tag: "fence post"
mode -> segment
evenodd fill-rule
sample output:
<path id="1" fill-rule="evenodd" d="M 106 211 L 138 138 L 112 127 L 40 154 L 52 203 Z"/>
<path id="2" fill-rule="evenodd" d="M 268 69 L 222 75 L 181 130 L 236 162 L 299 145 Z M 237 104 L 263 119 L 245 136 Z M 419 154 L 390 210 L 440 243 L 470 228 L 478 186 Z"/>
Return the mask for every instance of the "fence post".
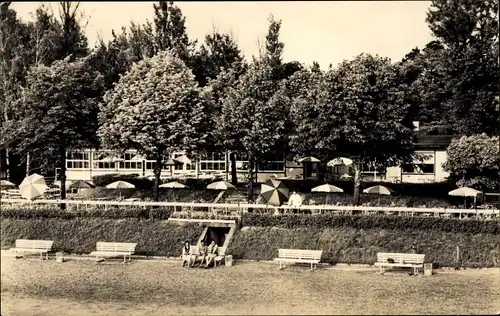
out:
<path id="1" fill-rule="evenodd" d="M 460 252 L 458 244 L 456 247 L 456 258 L 457 264 L 459 263 L 460 259 Z"/>

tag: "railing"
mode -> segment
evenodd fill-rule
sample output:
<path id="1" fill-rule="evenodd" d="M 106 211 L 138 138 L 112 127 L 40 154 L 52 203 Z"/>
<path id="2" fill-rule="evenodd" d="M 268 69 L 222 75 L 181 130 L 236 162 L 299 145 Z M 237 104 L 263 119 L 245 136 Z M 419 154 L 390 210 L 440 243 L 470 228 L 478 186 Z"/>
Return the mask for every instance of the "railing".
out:
<path id="1" fill-rule="evenodd" d="M 60 204 L 64 203 L 69 205 L 84 206 L 90 205 L 99 206 L 131 206 L 144 207 L 153 206 L 179 208 L 194 211 L 198 209 L 202 209 L 214 212 L 222 211 L 240 214 L 245 213 L 250 209 L 257 213 L 270 213 L 277 214 L 290 213 L 294 211 L 302 213 L 308 212 L 313 213 L 326 213 L 331 212 L 336 213 L 351 214 L 354 212 L 360 212 L 364 214 L 377 213 L 407 215 L 431 215 L 460 214 L 493 215 L 500 216 L 500 209 L 458 209 L 436 208 L 419 208 L 397 207 L 354 206 L 314 205 L 303 205 L 299 207 L 287 206 L 275 206 L 260 204 L 253 204 L 199 203 L 173 202 L 119 201 L 74 200 L 48 200 L 36 199 L 31 201 L 24 199 L 0 199 L 0 203 L 17 203 L 34 205 L 35 204 Z"/>

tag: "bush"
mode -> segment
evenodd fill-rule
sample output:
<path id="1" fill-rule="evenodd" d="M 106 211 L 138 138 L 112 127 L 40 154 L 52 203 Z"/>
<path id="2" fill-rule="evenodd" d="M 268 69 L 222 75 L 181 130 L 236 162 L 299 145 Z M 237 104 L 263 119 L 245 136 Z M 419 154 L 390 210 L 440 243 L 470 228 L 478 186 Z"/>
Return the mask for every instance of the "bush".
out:
<path id="1" fill-rule="evenodd" d="M 137 174 L 106 174 L 104 175 L 93 176 L 92 179 L 93 184 L 97 187 L 104 187 L 109 184 L 116 181 L 125 181 L 130 183 L 134 185 L 138 189 L 152 189 L 154 182 L 146 178 L 141 177 Z"/>
<path id="2" fill-rule="evenodd" d="M 147 220 L 131 218 L 119 220 L 80 217 L 71 219 L 50 218 L 38 219 L 27 219 L 3 218 L 1 228 L 1 246 L 8 248 L 13 247 L 17 238 L 54 240 L 53 251 L 61 251 L 78 254 L 85 254 L 95 251 L 96 241 L 119 242 L 130 242 L 137 243 L 136 254 L 155 256 L 180 256 L 183 243 L 186 239 L 195 243 L 203 231 L 204 225 L 190 223 L 182 225 L 159 220 Z"/>
<path id="3" fill-rule="evenodd" d="M 66 210 L 62 210 L 56 206 L 49 207 L 28 208 L 22 207 L 17 208 L 13 207 L 0 211 L 0 218 L 5 219 L 11 218 L 16 219 L 46 219 L 51 218 L 64 219 L 87 218 L 121 219 L 133 218 L 138 219 L 154 219 L 165 220 L 169 218 L 172 211 L 170 208 L 159 208 L 149 207 L 145 208 L 139 207 L 106 207 L 106 210 L 102 207 L 90 207 L 77 209 L 74 206 L 70 207 Z"/>
<path id="4" fill-rule="evenodd" d="M 380 182 L 362 182 L 361 186 L 361 190 L 376 185 L 382 185 L 391 189 L 394 190 L 396 195 L 412 196 L 419 197 L 448 198 L 448 192 L 456 188 L 455 184 L 449 182 L 427 183 L 402 183 Z M 304 193 L 310 193 L 312 188 L 325 183 L 325 181 L 313 180 L 282 180 L 287 186 L 291 190 Z M 352 181 L 327 181 L 327 183 L 331 184 L 343 189 L 345 193 L 353 195 L 354 185 Z"/>
<path id="5" fill-rule="evenodd" d="M 377 215 L 378 216 L 355 215 L 283 215 L 257 214 L 253 214 L 245 213 L 242 218 L 242 226 L 276 227 L 292 229 L 296 228 L 321 229 L 348 227 L 358 229 L 378 229 L 401 230 L 409 229 L 427 231 L 437 231 L 459 233 L 482 234 L 496 234 L 500 235 L 500 226 L 498 221 L 466 220 L 429 217 L 416 217 Z"/>
<path id="6" fill-rule="evenodd" d="M 447 232 L 436 230 L 420 230 L 408 228 L 402 230 L 396 229 L 363 229 L 344 226 L 340 227 L 319 229 L 303 228 L 288 229 L 268 227 L 244 227 L 234 235 L 228 250 L 236 259 L 271 260 L 276 257 L 279 248 L 305 249 L 314 249 L 323 250 L 322 261 L 330 263 L 372 264 L 376 261 L 376 252 L 401 252 L 406 253 L 411 250 L 411 246 L 415 245 L 416 252 L 426 254 L 425 262 L 431 262 L 438 266 L 452 267 L 458 265 L 465 267 L 488 267 L 497 266 L 499 261 L 500 239 L 499 234 L 478 234 Z M 456 246 L 460 247 L 460 261 L 456 262 Z"/>

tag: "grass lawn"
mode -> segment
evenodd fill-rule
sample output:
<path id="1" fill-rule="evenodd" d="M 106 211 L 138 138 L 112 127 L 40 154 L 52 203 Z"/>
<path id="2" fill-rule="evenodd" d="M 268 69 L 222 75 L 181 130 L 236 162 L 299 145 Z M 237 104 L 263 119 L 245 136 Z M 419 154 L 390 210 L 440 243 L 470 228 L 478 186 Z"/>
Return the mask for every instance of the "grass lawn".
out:
<path id="1" fill-rule="evenodd" d="M 431 277 L 409 276 L 405 273 L 391 273 L 381 276 L 373 270 L 358 271 L 322 269 L 312 272 L 306 267 L 293 267 L 280 271 L 275 263 L 238 263 L 232 267 L 221 267 L 213 270 L 180 268 L 180 262 L 136 261 L 126 265 L 118 262 L 97 264 L 90 261 L 71 261 L 60 264 L 53 260 L 43 261 L 36 259 L 18 259 L 3 257 L 1 261 L 1 311 L 3 316 L 28 315 L 123 315 L 236 314 L 491 314 L 500 311 L 500 269 L 465 270 L 438 274 Z"/>

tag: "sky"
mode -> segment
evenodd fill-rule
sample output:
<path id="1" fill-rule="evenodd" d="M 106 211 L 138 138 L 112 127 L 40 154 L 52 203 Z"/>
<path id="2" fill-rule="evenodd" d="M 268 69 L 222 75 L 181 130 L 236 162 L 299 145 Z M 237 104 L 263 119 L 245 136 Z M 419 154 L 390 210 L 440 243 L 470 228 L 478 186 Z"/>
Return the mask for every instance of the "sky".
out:
<path id="1" fill-rule="evenodd" d="M 247 59 L 259 55 L 258 42 L 264 42 L 269 24 L 268 19 L 271 13 L 277 20 L 282 19 L 280 38 L 285 44 L 283 59 L 286 62 L 295 60 L 310 66 L 316 60 L 324 70 L 331 64 L 335 66 L 344 60 L 349 60 L 362 53 L 378 54 L 397 62 L 414 47 L 422 47 L 434 38 L 424 20 L 431 1 L 329 1 L 321 2 L 309 1 L 239 2 L 205 2 L 188 1 L 175 3 L 182 11 L 186 19 L 187 32 L 190 39 L 202 41 L 207 33 L 211 33 L 214 28 L 225 33 L 231 32 Z M 105 40 L 110 40 L 112 29 L 118 30 L 134 21 L 141 23 L 153 19 L 153 2 L 82 2 L 80 6 L 88 21 L 85 30 L 92 48 L 100 34 Z M 43 3 L 53 7 L 54 13 L 58 12 L 57 3 L 39 2 L 14 2 L 11 6 L 22 20 L 32 20 L 30 13 Z"/>

